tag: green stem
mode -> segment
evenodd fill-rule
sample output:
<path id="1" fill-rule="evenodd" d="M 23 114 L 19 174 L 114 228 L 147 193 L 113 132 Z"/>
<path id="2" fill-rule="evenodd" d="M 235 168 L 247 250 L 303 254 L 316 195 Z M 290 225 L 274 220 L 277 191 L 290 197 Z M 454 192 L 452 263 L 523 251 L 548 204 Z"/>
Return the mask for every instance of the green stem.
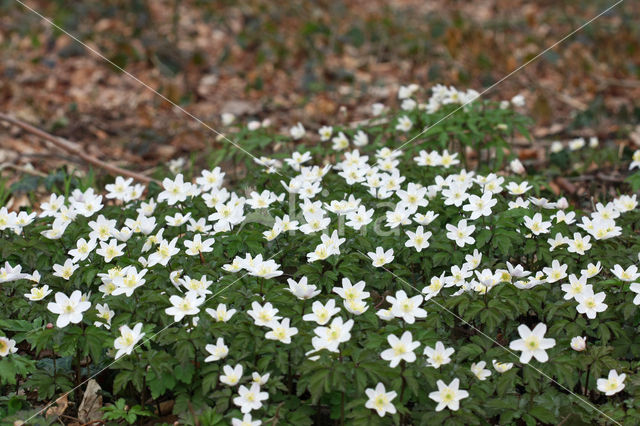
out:
<path id="1" fill-rule="evenodd" d="M 401 361 L 401 377 L 402 381 L 401 386 L 399 403 L 403 404 L 404 392 L 405 392 L 406 384 L 406 380 L 404 374 L 406 365 L 405 360 Z M 400 414 L 400 423 L 401 425 L 405 424 L 405 418 L 404 414 Z"/>

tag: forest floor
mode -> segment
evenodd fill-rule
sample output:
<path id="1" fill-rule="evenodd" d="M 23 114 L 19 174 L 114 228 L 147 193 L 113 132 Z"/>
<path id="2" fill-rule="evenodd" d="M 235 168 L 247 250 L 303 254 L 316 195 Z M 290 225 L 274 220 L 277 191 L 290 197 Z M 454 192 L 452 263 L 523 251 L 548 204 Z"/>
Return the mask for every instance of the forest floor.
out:
<path id="1" fill-rule="evenodd" d="M 398 86 L 415 82 L 426 89 L 438 83 L 483 91 L 614 4 L 610 2 L 490 0 L 482 1 L 357 0 L 279 3 L 263 0 L 231 2 L 112 0 L 79 4 L 67 10 L 59 2 L 29 1 L 29 5 L 213 128 L 224 131 L 220 117 L 225 111 L 237 114 L 239 123 L 269 119 L 275 129 L 284 131 L 300 120 L 311 131 L 324 124 L 351 122 L 368 116 L 372 102 L 395 104 Z M 15 2 L 0 2 L 0 110 L 81 145 L 86 152 L 118 165 L 142 172 L 170 160 L 217 147 L 216 135 L 172 105 Z M 527 113 L 535 119 L 534 138 L 563 139 L 592 136 L 629 146 L 640 142 L 640 3 L 623 2 L 490 90 L 483 96 L 506 100 L 517 94 L 525 95 Z M 63 166 L 84 169 L 80 160 L 16 129 L 0 124 L 0 167 L 7 182 L 17 182 L 26 174 L 47 175 Z"/>

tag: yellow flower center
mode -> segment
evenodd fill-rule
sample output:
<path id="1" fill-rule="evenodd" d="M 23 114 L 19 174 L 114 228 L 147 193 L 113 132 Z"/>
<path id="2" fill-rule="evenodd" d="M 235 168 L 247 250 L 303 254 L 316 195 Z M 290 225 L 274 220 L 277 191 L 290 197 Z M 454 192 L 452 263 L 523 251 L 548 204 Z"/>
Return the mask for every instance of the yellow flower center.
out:
<path id="1" fill-rule="evenodd" d="M 387 399 L 385 395 L 378 395 L 375 400 L 374 403 L 374 404 L 377 409 L 382 409 L 386 404 L 387 406 Z"/>
<path id="2" fill-rule="evenodd" d="M 398 356 L 405 354 L 407 351 L 407 350 L 404 344 L 400 343 L 393 348 L 393 350 L 395 355 Z"/>

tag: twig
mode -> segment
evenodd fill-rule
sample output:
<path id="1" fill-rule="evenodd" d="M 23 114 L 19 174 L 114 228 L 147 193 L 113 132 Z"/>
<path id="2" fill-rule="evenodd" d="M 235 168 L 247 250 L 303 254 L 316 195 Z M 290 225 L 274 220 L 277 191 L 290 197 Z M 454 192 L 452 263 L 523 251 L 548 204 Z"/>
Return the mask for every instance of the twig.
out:
<path id="1" fill-rule="evenodd" d="M 106 424 L 106 422 L 102 420 L 98 419 L 94 420 L 92 420 L 88 422 L 81 425 L 82 426 L 89 426 L 94 424 L 95 423 L 101 424 L 104 425 Z"/>
<path id="2" fill-rule="evenodd" d="M 275 426 L 278 422 L 280 409 L 284 403 L 284 401 L 277 406 L 273 419 L 269 421 L 271 421 L 272 426 Z"/>
<path id="3" fill-rule="evenodd" d="M 555 179 L 555 183 L 559 186 L 565 191 L 572 195 L 576 193 L 577 189 L 575 185 L 574 185 L 565 178 L 560 176 Z"/>
<path id="4" fill-rule="evenodd" d="M 596 77 L 596 80 L 600 83 L 606 85 L 623 87 L 632 88 L 640 88 L 640 81 L 636 80 L 626 79 L 604 78 L 600 78 Z"/>
<path id="5" fill-rule="evenodd" d="M 21 173 L 23 173 L 35 176 L 42 177 L 46 177 L 47 175 L 39 171 L 34 169 L 30 169 L 26 167 L 22 167 L 17 165 L 6 163 L 2 163 L 4 164 L 0 164 L 0 171 L 6 169 L 12 169 Z"/>
<path id="6" fill-rule="evenodd" d="M 66 151 L 81 158 L 85 161 L 107 171 L 112 174 L 130 177 L 145 183 L 155 182 L 158 183 L 158 181 L 138 173 L 118 167 L 100 160 L 84 152 L 82 148 L 75 143 L 70 141 L 50 134 L 18 119 L 0 112 L 0 120 L 17 126 L 25 131 L 45 140 Z"/>

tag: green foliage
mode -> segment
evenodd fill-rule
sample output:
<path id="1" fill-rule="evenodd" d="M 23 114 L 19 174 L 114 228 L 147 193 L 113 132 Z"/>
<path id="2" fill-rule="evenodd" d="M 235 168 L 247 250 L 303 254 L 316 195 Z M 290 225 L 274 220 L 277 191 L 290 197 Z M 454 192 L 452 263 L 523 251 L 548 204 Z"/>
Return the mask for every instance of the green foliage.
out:
<path id="1" fill-rule="evenodd" d="M 41 272 L 39 285 L 28 276 L 5 281 L 0 286 L 0 331 L 14 342 L 18 351 L 0 359 L 0 385 L 6 397 L 0 400 L 0 414 L 13 417 L 73 389 L 69 396 L 77 407 L 84 381 L 97 374 L 105 397 L 104 420 L 130 424 L 155 415 L 153 407 L 170 402 L 181 423 L 221 425 L 242 417 L 237 399 L 242 386 L 250 388 L 252 372 L 270 376 L 260 388 L 269 398 L 251 414 L 269 424 L 334 424 L 373 425 L 402 424 L 599 424 L 607 419 L 587 402 L 622 424 L 640 421 L 640 385 L 637 373 L 640 345 L 637 338 L 640 313 L 628 284 L 611 273 L 614 265 L 628 266 L 638 263 L 640 214 L 636 207 L 622 212 L 615 222 L 621 233 L 615 238 L 591 239 L 587 255 L 568 250 L 566 244 L 552 249 L 547 240 L 558 233 L 569 238 L 586 231 L 557 219 L 558 208 L 512 206 L 516 196 L 505 189 L 495 192 L 492 213 L 472 220 L 461 206 L 447 204 L 437 189 L 424 208 L 438 216 L 424 228 L 432 232 L 428 246 L 419 251 L 405 244 L 414 223 L 391 229 L 385 225 L 385 214 L 396 207 L 397 198 L 380 198 L 361 184 L 350 184 L 333 171 L 322 179 L 323 190 L 316 198 L 327 203 L 354 198 L 373 211 L 372 221 L 359 229 L 344 225 L 345 217 L 334 213 L 324 234 L 339 233 L 341 252 L 311 263 L 309 259 L 322 233 L 284 232 L 269 240 L 262 234 L 286 214 L 304 224 L 299 195 L 289 195 L 263 209 L 245 208 L 246 221 L 233 229 L 217 228 L 211 249 L 190 257 L 184 249 L 201 232 L 186 224 L 171 227 L 167 218 L 189 213 L 193 219 L 206 218 L 217 210 L 198 195 L 177 203 L 159 202 L 152 214 L 158 225 L 146 234 L 136 231 L 126 240 L 122 254 L 108 261 L 94 249 L 67 280 L 54 273 L 54 265 L 63 265 L 80 238 L 87 238 L 97 214 L 76 217 L 58 240 L 41 234 L 52 227 L 53 218 L 41 217 L 18 233 L 4 230 L 1 253 L 11 266 L 20 265 L 27 273 Z M 417 108 L 354 129 L 335 127 L 332 134 L 344 133 L 351 141 L 360 129 L 368 134 L 370 143 L 359 150 L 372 159 L 382 147 L 403 147 L 398 169 L 407 181 L 428 187 L 449 178 L 465 178 L 459 169 L 472 167 L 477 160 L 464 157 L 469 151 L 482 160 L 475 172 L 483 176 L 502 169 L 511 159 L 507 149 L 514 133 L 528 137 L 529 119 L 493 102 L 475 102 L 464 107 L 451 104 L 429 113 Z M 588 281 L 598 291 L 605 291 L 607 308 L 592 319 L 577 313 L 575 300 L 567 300 L 561 286 L 568 278 L 535 286 L 507 271 L 516 263 L 536 276 L 556 260 L 578 275 L 590 263 L 600 262 L 603 270 Z M 354 320 L 350 335 L 334 352 L 324 349 L 309 355 L 320 325 L 302 319 L 316 300 L 324 303 L 334 299 L 344 321 Z M 264 173 L 253 160 L 227 144 L 210 159 L 212 166 L 228 159 L 246 165 L 247 176 L 232 189 L 237 195 L 267 189 L 280 195 L 294 169 L 284 166 L 281 175 Z M 523 364 L 509 348 L 522 323 L 532 328 L 540 321 L 548 325 L 546 336 L 556 339 L 546 363 Z M 177 321 L 165 311 L 173 305 L 169 297 L 183 294 L 174 272 L 186 277 L 208 279 L 206 301 L 192 314 Z M 265 337 L 269 329 L 256 324 L 246 311 L 268 301 L 298 330 L 289 344 Z M 58 315 L 46 307 L 58 293 L 68 295 L 79 289 L 91 304 L 80 321 L 57 328 Z M 400 289 L 409 295 L 430 294 L 421 305 L 427 312 L 426 318 L 384 320 L 380 315 Z M 246 129 L 233 136 L 249 151 L 270 153 L 281 161 L 290 156 L 274 144 L 288 145 L 287 137 Z M 415 361 L 392 368 L 381 356 L 390 335 L 399 336 L 407 330 L 419 344 Z M 440 381 L 449 384 L 455 377 L 469 394 L 456 410 L 435 411 L 437 404 L 430 396 Z M 271 278 L 230 271 L 234 261 L 247 255 L 275 260 L 282 275 Z M 113 295 L 106 289 L 120 269 L 130 266 L 147 270 L 144 283 L 129 295 Z M 134 223 L 143 200 L 109 202 L 97 213 L 115 221 L 117 230 Z M 367 393 L 379 383 L 397 394 L 392 403 L 398 412 L 381 417 L 367 407 Z M 366 282 L 366 310 L 355 310 L 333 292 L 347 278 L 353 283 Z M 413 160 L 422 150 L 455 153 L 461 165 L 421 167 Z M 114 357 L 122 327 L 142 323 L 145 336 L 118 359 Z M 162 229 L 165 241 L 175 240 L 180 251 L 164 265 L 148 265 L 160 242 L 152 241 Z M 598 391 L 597 382 L 611 370 L 627 374 L 624 390 L 608 398 Z M 455 349 L 450 361 L 436 369 L 428 365 L 423 350 L 438 342 Z M 65 176 L 53 180 L 52 189 L 67 197 L 92 187 L 93 177 L 82 183 Z M 456 245 L 447 228 L 464 218 L 474 225 L 473 244 Z M 311 300 L 300 300 L 289 290 L 287 279 L 298 281 L 304 277 L 321 292 Z M 504 184 L 529 182 L 534 197 L 553 197 L 539 176 L 509 176 Z M 455 275 L 453 267 L 468 265 L 475 250 L 481 256 L 467 277 L 468 291 L 449 284 Z M 379 269 L 366 254 L 379 247 L 394 250 L 394 261 Z M 549 233 L 535 237 L 523 222 L 537 213 L 550 225 Z M 330 158 L 326 145 L 296 146 L 298 153 L 309 152 L 317 165 Z M 243 366 L 239 386 L 223 384 L 224 366 Z M 223 359 L 211 362 L 208 347 L 221 338 L 229 350 Z M 23 296 L 45 283 L 54 291 L 38 302 Z M 469 368 L 483 360 L 492 374 L 481 381 Z M 213 311 L 220 304 L 237 311 L 228 321 L 220 321 Z M 573 336 L 586 336 L 586 350 L 578 353 L 569 347 Z M 100 317 L 97 305 L 106 303 L 116 314 L 108 321 Z M 410 131 L 400 132 L 395 127 L 405 114 L 413 124 Z M 149 186 L 147 197 L 156 199 L 167 191 L 155 184 Z M 498 372 L 491 361 L 515 364 L 510 370 Z M 568 152 L 554 160 L 559 167 L 572 162 Z M 363 34 L 354 30 L 344 35 L 355 44 Z M 479 184 L 464 190 L 475 197 L 483 194 Z M 479 283 L 486 270 L 493 277 L 491 286 Z M 578 221 L 590 213 L 569 206 Z M 15 396 L 15 388 L 27 391 L 29 397 Z M 308 27 L 309 34 L 323 31 Z"/>
<path id="2" fill-rule="evenodd" d="M 123 420 L 129 424 L 135 423 L 138 419 L 138 417 L 148 417 L 153 415 L 150 411 L 143 409 L 140 405 L 135 405 L 130 407 L 126 405 L 126 399 L 120 398 L 112 405 L 108 405 L 102 408 L 105 420 Z"/>

